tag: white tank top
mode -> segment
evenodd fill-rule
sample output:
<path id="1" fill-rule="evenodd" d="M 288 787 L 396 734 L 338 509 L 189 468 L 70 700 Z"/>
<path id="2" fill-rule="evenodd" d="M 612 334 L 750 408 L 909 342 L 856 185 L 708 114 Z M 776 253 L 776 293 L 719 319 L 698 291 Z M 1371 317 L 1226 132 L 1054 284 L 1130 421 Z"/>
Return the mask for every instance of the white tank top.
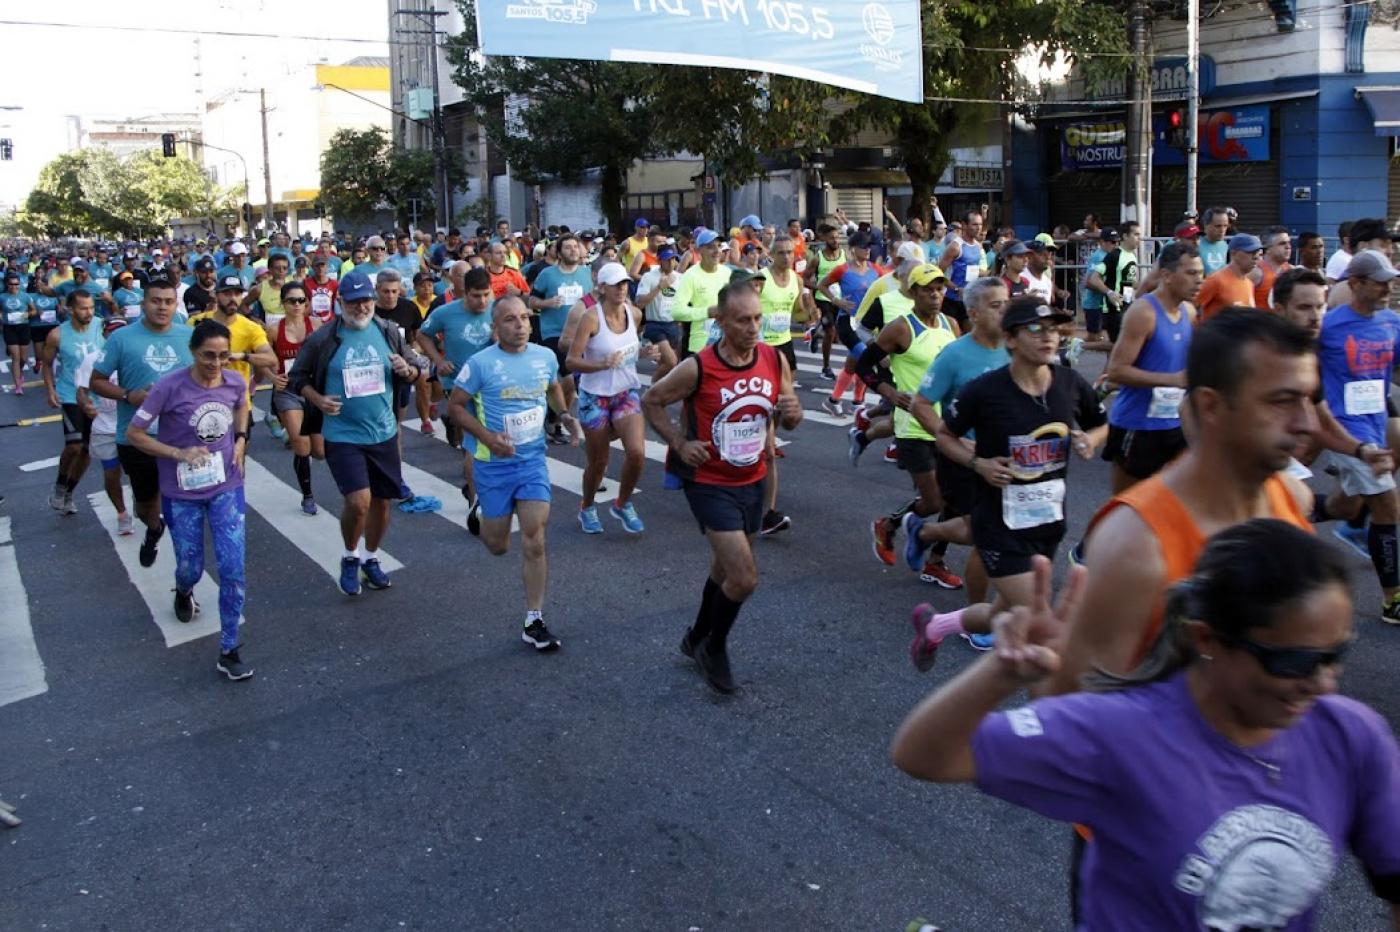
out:
<path id="1" fill-rule="evenodd" d="M 636 367 L 640 346 L 631 311 L 630 305 L 623 305 L 626 312 L 626 324 L 622 333 L 613 332 L 610 328 L 601 301 L 593 306 L 597 317 L 597 332 L 588 340 L 583 357 L 590 362 L 601 362 L 613 353 L 619 351 L 623 354 L 621 367 L 580 374 L 578 388 L 593 395 L 602 396 L 612 396 L 641 386 Z"/>

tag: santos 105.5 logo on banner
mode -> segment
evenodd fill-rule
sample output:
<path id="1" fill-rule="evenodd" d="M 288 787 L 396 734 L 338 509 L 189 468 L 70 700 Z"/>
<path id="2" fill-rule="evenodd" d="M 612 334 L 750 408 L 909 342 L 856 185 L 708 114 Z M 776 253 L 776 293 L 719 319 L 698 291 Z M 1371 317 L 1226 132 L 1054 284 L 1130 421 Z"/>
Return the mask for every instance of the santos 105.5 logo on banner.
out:
<path id="1" fill-rule="evenodd" d="M 639 62 L 703 66 L 782 74 L 910 102 L 923 101 L 923 68 L 919 0 L 587 0 L 478 0 L 476 5 L 480 50 L 487 55 Z"/>

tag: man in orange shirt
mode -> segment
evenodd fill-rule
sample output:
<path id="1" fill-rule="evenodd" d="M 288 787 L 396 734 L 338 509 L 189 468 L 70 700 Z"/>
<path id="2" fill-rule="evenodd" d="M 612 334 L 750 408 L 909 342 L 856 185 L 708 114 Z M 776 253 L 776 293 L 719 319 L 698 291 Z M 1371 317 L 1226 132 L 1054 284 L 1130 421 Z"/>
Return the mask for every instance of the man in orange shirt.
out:
<path id="1" fill-rule="evenodd" d="M 1224 309 L 1232 306 L 1255 307 L 1255 284 L 1249 277 L 1256 267 L 1263 250 L 1263 245 L 1258 237 L 1247 233 L 1241 233 L 1230 238 L 1228 242 L 1229 260 L 1226 265 L 1208 277 L 1202 286 L 1197 300 L 1202 322 Z"/>
<path id="2" fill-rule="evenodd" d="M 486 266 L 490 275 L 494 299 L 499 300 L 508 296 L 523 297 L 531 290 L 520 272 L 508 265 L 508 247 L 504 242 L 498 241 L 490 244 L 486 254 Z"/>
<path id="3" fill-rule="evenodd" d="M 1292 244 L 1290 233 L 1286 227 L 1277 226 L 1267 229 L 1262 239 L 1264 253 L 1258 264 L 1254 290 L 1254 305 L 1262 309 L 1272 309 L 1271 292 L 1278 275 L 1292 267 L 1288 260 L 1291 256 Z"/>

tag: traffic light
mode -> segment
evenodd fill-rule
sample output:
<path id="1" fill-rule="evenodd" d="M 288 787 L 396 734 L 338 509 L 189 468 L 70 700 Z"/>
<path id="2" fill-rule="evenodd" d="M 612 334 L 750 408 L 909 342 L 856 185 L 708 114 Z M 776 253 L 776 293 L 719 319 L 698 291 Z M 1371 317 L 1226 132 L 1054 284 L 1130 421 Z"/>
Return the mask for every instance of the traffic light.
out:
<path id="1" fill-rule="evenodd" d="M 176 156 L 176 138 L 174 133 L 168 133 L 161 134 L 162 149 L 164 157 L 171 158 Z"/>
<path id="2" fill-rule="evenodd" d="M 9 161 L 13 159 L 13 149 L 12 140 L 8 138 L 0 138 L 0 161 Z"/>
<path id="3" fill-rule="evenodd" d="M 250 203 L 246 202 L 242 204 L 241 213 L 244 222 L 251 230 L 253 223 L 253 209 Z"/>
<path id="4" fill-rule="evenodd" d="M 1182 109 L 1172 109 L 1167 115 L 1167 125 L 1165 140 L 1168 145 L 1179 148 L 1186 148 L 1188 143 L 1187 137 L 1186 114 Z"/>

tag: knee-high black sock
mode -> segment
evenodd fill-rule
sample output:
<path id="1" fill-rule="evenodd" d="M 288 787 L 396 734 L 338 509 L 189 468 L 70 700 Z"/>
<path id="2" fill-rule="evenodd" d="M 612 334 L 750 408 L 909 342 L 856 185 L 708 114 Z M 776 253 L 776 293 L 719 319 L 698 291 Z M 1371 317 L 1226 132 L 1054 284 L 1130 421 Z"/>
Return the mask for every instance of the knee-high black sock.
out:
<path id="1" fill-rule="evenodd" d="M 691 630 L 690 640 L 693 645 L 709 634 L 711 629 L 711 612 L 715 596 L 720 592 L 720 586 L 713 578 L 707 577 L 695 623 Z"/>
<path id="2" fill-rule="evenodd" d="M 949 542 L 940 540 L 933 544 L 931 548 L 931 554 L 941 560 L 945 556 L 949 546 Z"/>
<path id="3" fill-rule="evenodd" d="M 1393 524 L 1379 524 L 1372 522 L 1368 532 L 1368 548 L 1382 588 L 1392 588 L 1400 586 L 1400 559 L 1397 555 L 1397 526 Z"/>
<path id="4" fill-rule="evenodd" d="M 312 493 L 310 456 L 294 455 L 294 470 L 303 497 L 309 497 Z"/>
<path id="5" fill-rule="evenodd" d="M 743 603 L 730 600 L 718 586 L 711 607 L 710 618 L 711 630 L 706 642 L 707 648 L 711 654 L 725 651 L 728 635 L 736 621 Z"/>
<path id="6" fill-rule="evenodd" d="M 65 479 L 63 484 L 67 492 L 73 492 L 80 480 L 76 477 L 70 476 Z"/>
<path id="7" fill-rule="evenodd" d="M 1333 517 L 1328 510 L 1326 502 L 1326 495 L 1314 494 L 1313 507 L 1310 519 L 1311 523 L 1316 524 L 1324 523 L 1333 519 Z"/>
<path id="8" fill-rule="evenodd" d="M 58 487 L 67 487 L 68 476 L 66 468 L 61 466 L 58 471 L 55 486 Z"/>

